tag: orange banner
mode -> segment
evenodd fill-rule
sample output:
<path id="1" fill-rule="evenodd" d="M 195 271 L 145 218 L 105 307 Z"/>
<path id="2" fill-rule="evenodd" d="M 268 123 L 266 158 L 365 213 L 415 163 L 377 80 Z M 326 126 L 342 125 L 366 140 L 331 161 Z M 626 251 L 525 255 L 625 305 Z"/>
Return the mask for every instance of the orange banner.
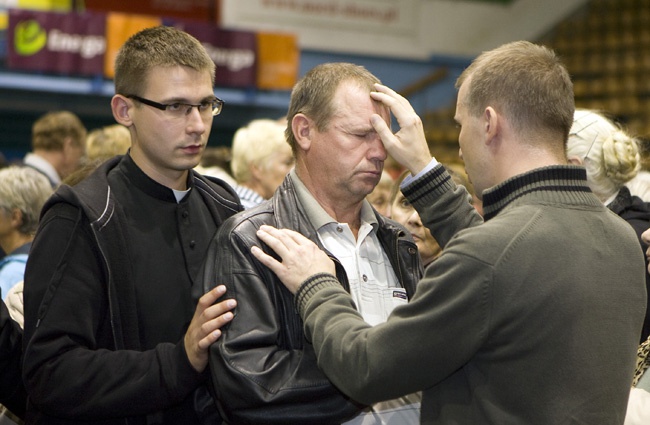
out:
<path id="1" fill-rule="evenodd" d="M 156 17 L 141 15 L 136 15 L 116 13 L 110 13 L 107 15 L 106 30 L 106 51 L 104 67 L 104 73 L 106 77 L 112 79 L 114 76 L 114 65 L 115 59 L 120 48 L 129 37 L 141 30 L 147 28 L 157 26 L 162 24 L 162 20 Z"/>
<path id="2" fill-rule="evenodd" d="M 299 61 L 300 53 L 296 35 L 259 32 L 257 35 L 258 62 L 257 75 L 257 88 L 264 90 L 291 90 L 297 79 L 299 71 Z"/>

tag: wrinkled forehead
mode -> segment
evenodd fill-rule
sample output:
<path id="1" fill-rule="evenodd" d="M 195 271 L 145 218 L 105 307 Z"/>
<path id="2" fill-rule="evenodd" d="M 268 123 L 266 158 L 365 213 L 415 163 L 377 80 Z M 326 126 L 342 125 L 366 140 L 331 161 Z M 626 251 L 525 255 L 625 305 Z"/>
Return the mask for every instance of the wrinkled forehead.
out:
<path id="1" fill-rule="evenodd" d="M 332 119 L 352 125 L 356 123 L 358 125 L 369 125 L 370 117 L 375 114 L 380 115 L 390 125 L 390 109 L 382 103 L 372 99 L 370 95 L 371 89 L 363 86 L 357 82 L 353 81 L 344 81 L 338 87 L 332 99 Z"/>

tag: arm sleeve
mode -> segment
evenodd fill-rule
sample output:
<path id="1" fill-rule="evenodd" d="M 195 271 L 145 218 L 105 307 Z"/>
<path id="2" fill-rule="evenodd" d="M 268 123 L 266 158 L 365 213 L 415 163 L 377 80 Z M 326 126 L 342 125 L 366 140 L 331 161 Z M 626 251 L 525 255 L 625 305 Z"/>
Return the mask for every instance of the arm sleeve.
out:
<path id="1" fill-rule="evenodd" d="M 438 259 L 435 266 L 428 269 L 413 298 L 406 304 L 395 308 L 386 322 L 372 327 L 365 323 L 354 307 L 353 301 L 332 275 L 322 274 L 313 276 L 302 285 L 296 295 L 301 315 L 305 321 L 305 333 L 313 342 L 320 367 L 336 386 L 352 398 L 368 404 L 391 399 L 435 386 L 465 364 L 476 352 L 487 338 L 489 322 L 489 295 L 492 272 L 488 265 L 469 257 L 448 253 Z M 445 308 L 431 308 L 437 305 Z"/>
<path id="2" fill-rule="evenodd" d="M 119 319 L 108 299 L 108 272 L 101 262 L 101 256 L 87 222 L 75 207 L 59 204 L 45 214 L 33 244 L 26 272 L 24 286 L 25 316 L 25 356 L 23 376 L 32 403 L 45 414 L 74 419 L 98 419 L 142 415 L 164 409 L 184 399 L 198 384 L 201 378 L 191 367 L 182 344 L 162 343 L 151 350 L 144 351 L 117 349 L 112 330 L 113 323 Z M 120 273 L 117 268 L 110 273 Z"/>
<path id="3" fill-rule="evenodd" d="M 460 367 L 475 353 L 487 336 L 490 285 L 493 273 L 490 266 L 470 256 L 464 255 L 462 244 L 452 252 L 448 251 L 436 260 L 435 266 L 428 269 L 415 294 L 408 304 L 396 308 L 385 323 L 370 328 L 362 319 L 349 296 L 331 275 L 317 275 L 302 285 L 295 298 L 301 315 L 305 322 L 305 333 L 314 345 L 319 365 L 336 386 L 352 398 L 367 404 L 390 399 L 425 389 L 437 384 Z M 481 224 L 483 220 L 470 203 L 468 195 L 464 188 L 456 186 L 442 165 L 438 164 L 403 189 L 404 194 L 416 208 L 443 248 L 455 234 L 463 229 Z M 445 308 L 432 308 L 435 304 Z"/>
<path id="4" fill-rule="evenodd" d="M 312 345 L 305 340 L 300 319 L 293 305 L 293 297 L 275 277 L 249 253 L 252 245 L 258 243 L 255 237 L 249 240 L 235 235 L 225 225 L 219 232 L 209 252 L 204 282 L 221 283 L 227 286 L 227 296 L 237 299 L 235 316 L 220 339 L 210 349 L 210 365 L 213 388 L 223 417 L 228 423 L 247 424 L 338 424 L 358 411 L 360 407 L 352 402 L 330 383 L 318 367 Z M 238 228 L 237 233 L 255 235 L 255 226 L 245 221 L 246 232 Z"/>
<path id="5" fill-rule="evenodd" d="M 471 204 L 471 197 L 464 187 L 455 185 L 449 174 L 441 164 L 437 165 L 404 187 L 401 191 L 418 212 L 424 225 L 429 229 L 436 240 L 443 249 L 454 235 L 462 229 L 482 224 L 484 220 Z"/>
<path id="6" fill-rule="evenodd" d="M 26 396 L 21 376 L 22 344 L 22 331 L 17 323 L 11 319 L 9 312 L 4 302 L 0 300 L 0 372 L 0 403 L 4 405 L 15 414 L 23 417 L 25 410 Z"/>

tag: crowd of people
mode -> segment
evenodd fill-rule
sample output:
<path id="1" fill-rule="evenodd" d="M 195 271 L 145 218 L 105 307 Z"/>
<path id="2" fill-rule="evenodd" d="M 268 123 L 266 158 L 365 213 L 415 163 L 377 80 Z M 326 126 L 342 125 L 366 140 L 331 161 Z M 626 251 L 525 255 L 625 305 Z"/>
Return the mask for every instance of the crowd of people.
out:
<path id="1" fill-rule="evenodd" d="M 159 26 L 137 32 L 122 46 L 115 60 L 115 94 L 109 102 L 117 124 L 87 131 L 79 117 L 68 111 L 51 111 L 34 122 L 31 152 L 0 172 L 0 424 L 346 424 L 364 425 L 443 424 L 642 424 L 650 422 L 650 264 L 650 203 L 642 198 L 640 142 L 603 111 L 575 109 L 571 77 L 552 49 L 525 41 L 507 43 L 478 56 L 458 78 L 455 120 L 459 127 L 459 164 L 441 164 L 428 146 L 421 120 L 409 102 L 362 66 L 344 62 L 317 64 L 292 89 L 286 116 L 252 120 L 234 134 L 231 147 L 208 147 L 211 127 L 225 104 L 214 92 L 215 64 L 199 41 L 177 28 Z"/>

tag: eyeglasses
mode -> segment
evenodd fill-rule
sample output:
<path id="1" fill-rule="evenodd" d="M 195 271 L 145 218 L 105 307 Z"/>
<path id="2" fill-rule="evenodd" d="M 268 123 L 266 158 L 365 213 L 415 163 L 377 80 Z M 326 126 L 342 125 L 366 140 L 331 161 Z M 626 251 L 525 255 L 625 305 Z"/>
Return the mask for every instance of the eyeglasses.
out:
<path id="1" fill-rule="evenodd" d="M 215 97 L 214 99 L 203 101 L 198 104 L 179 103 L 179 102 L 168 104 L 159 103 L 136 95 L 127 95 L 126 97 L 133 99 L 144 104 L 158 109 L 163 111 L 172 118 L 181 118 L 189 115 L 194 107 L 196 107 L 202 117 L 206 118 L 219 115 L 223 107 L 224 101 Z"/>

